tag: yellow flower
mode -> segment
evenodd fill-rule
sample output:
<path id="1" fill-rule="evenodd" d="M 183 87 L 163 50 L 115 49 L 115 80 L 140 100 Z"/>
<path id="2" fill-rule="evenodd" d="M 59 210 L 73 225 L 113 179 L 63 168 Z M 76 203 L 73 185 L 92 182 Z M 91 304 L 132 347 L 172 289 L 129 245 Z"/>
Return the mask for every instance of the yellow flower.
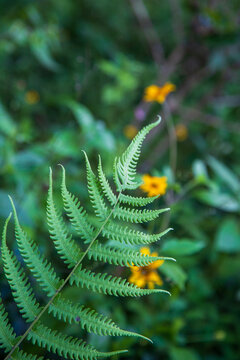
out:
<path id="1" fill-rule="evenodd" d="M 129 282 L 130 282 L 136 285 L 141 288 L 145 287 L 147 284 L 148 288 L 153 289 L 155 285 L 156 284 L 162 286 L 163 282 L 156 270 L 159 267 L 164 263 L 164 260 L 158 260 L 146 266 L 141 267 L 133 266 L 130 267 L 132 275 L 129 278 Z M 147 247 L 143 247 L 140 251 L 143 256 L 147 255 L 152 256 L 158 256 L 157 252 L 150 253 L 150 249 Z"/>
<path id="2" fill-rule="evenodd" d="M 28 91 L 25 95 L 25 99 L 26 103 L 31 104 L 29 105 L 37 104 L 35 103 L 39 102 L 40 96 L 38 92 L 34 90 L 32 90 Z"/>
<path id="3" fill-rule="evenodd" d="M 167 82 L 161 87 L 160 87 L 156 85 L 152 85 L 148 86 L 145 90 L 144 101 L 149 102 L 156 101 L 160 103 L 163 103 L 168 95 L 170 93 L 174 91 L 175 91 L 176 87 L 175 85 L 169 82 Z"/>
<path id="4" fill-rule="evenodd" d="M 188 131 L 187 127 L 183 124 L 178 124 L 177 126 L 176 124 L 175 130 L 176 136 L 179 141 L 183 141 L 187 139 L 188 135 Z"/>
<path id="5" fill-rule="evenodd" d="M 137 127 L 133 125 L 128 125 L 126 126 L 125 126 L 123 131 L 125 136 L 129 139 L 130 139 L 130 140 L 134 138 L 138 131 Z"/>
<path id="6" fill-rule="evenodd" d="M 167 185 L 167 178 L 166 176 L 160 177 L 153 177 L 149 175 L 145 174 L 143 177 L 143 184 L 139 187 L 145 192 L 146 192 L 149 197 L 160 195 L 164 195 L 166 193 Z"/>

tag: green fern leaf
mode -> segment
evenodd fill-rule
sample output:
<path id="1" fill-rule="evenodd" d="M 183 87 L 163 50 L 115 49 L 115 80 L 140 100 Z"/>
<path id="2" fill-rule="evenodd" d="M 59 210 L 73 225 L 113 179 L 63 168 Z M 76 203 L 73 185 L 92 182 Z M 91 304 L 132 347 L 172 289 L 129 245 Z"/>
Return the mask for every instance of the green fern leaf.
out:
<path id="1" fill-rule="evenodd" d="M 6 311 L 2 303 L 2 299 L 0 297 L 0 347 L 4 349 L 8 353 L 16 343 L 18 339 L 16 335 L 12 326 L 10 325 Z M 40 358 L 35 355 L 29 354 L 26 353 L 21 350 L 16 349 L 12 355 L 11 354 L 11 359 L 14 360 L 43 360 L 43 357 L 40 357 Z M 8 218 L 7 222 L 10 219 Z M 6 229 L 6 224 L 5 227 Z"/>
<path id="2" fill-rule="evenodd" d="M 106 205 L 101 191 L 100 184 L 97 178 L 94 174 L 92 170 L 86 153 L 84 152 L 86 163 L 87 174 L 88 186 L 89 196 L 93 207 L 96 214 L 101 220 L 105 220 L 109 213 L 109 210 Z"/>
<path id="3" fill-rule="evenodd" d="M 121 194 L 119 198 L 119 200 L 121 203 L 125 203 L 132 206 L 139 206 L 137 207 L 145 206 L 151 203 L 160 196 L 148 197 L 145 198 L 141 197 L 135 197 L 123 194 Z"/>
<path id="4" fill-rule="evenodd" d="M 13 346 L 15 345 L 16 341 L 16 335 L 10 323 L 9 323 L 7 314 L 3 304 L 2 305 L 2 300 L 0 297 L 0 347 L 5 349 L 6 351 L 10 351 Z"/>
<path id="5" fill-rule="evenodd" d="M 113 217 L 121 220 L 130 222 L 135 223 L 141 223 L 150 221 L 156 219 L 161 213 L 171 210 L 168 208 L 156 210 L 139 210 L 121 207 L 122 206 L 117 206 L 114 211 L 113 213 Z"/>
<path id="6" fill-rule="evenodd" d="M 83 269 L 80 266 L 70 280 L 70 285 L 75 284 L 80 287 L 85 287 L 95 292 L 118 296 L 129 296 L 134 297 L 152 294 L 153 293 L 165 293 L 169 294 L 169 292 L 165 290 L 159 289 L 143 289 L 131 284 L 124 279 L 117 277 L 112 276 L 105 273 L 104 274 L 100 273 L 97 274 L 89 270 Z"/>
<path id="7" fill-rule="evenodd" d="M 89 224 L 88 218 L 86 212 L 80 205 L 80 201 L 73 195 L 67 190 L 66 185 L 65 174 L 65 170 L 63 166 L 62 168 L 63 172 L 62 179 L 62 186 L 61 184 L 62 195 L 64 202 L 64 206 L 67 213 L 70 219 L 70 220 L 78 234 L 87 242 L 90 242 L 91 240 L 94 236 L 94 231 L 93 227 Z"/>
<path id="8" fill-rule="evenodd" d="M 128 147 L 121 157 L 117 161 L 117 171 L 118 179 L 121 183 L 121 190 L 130 189 L 128 190 L 134 189 L 140 185 L 135 181 L 136 174 L 136 170 L 138 159 L 139 161 L 141 147 L 144 140 L 149 131 L 160 123 L 160 117 L 156 122 L 149 125 L 145 127 L 137 134 Z"/>
<path id="9" fill-rule="evenodd" d="M 103 236 L 105 236 L 107 239 L 116 241 L 122 243 L 122 244 L 141 245 L 149 244 L 158 241 L 163 236 L 173 229 L 169 228 L 162 232 L 158 234 L 149 235 L 139 231 L 134 230 L 129 227 L 124 226 L 111 222 L 109 222 L 104 228 L 102 232 Z"/>
<path id="10" fill-rule="evenodd" d="M 33 344 L 37 344 L 42 347 L 47 348 L 47 349 L 67 358 L 85 360 L 93 360 L 99 357 L 104 356 L 106 357 L 120 354 L 126 352 L 126 350 L 117 351 L 113 352 L 105 353 L 98 352 L 95 348 L 87 344 L 82 340 L 65 335 L 57 331 L 50 329 L 42 324 L 37 326 L 29 333 L 27 338 L 33 342 Z"/>
<path id="11" fill-rule="evenodd" d="M 1 248 L 5 274 L 11 287 L 14 298 L 20 310 L 27 322 L 33 321 L 40 311 L 40 308 L 32 292 L 31 287 L 28 281 L 20 264 L 12 252 L 8 248 L 6 242 L 6 227 L 3 234 L 2 243 L 2 248 Z"/>
<path id="12" fill-rule="evenodd" d="M 109 183 L 104 173 L 102 167 L 101 158 L 99 155 L 98 173 L 98 175 L 102 190 L 104 194 L 109 201 L 111 205 L 115 205 L 117 198 L 113 192 Z"/>
<path id="13" fill-rule="evenodd" d="M 49 228 L 50 235 L 53 241 L 54 241 L 55 247 L 60 256 L 63 260 L 69 267 L 73 267 L 77 262 L 82 254 L 80 248 L 72 238 L 69 234 L 68 230 L 60 214 L 57 210 L 53 199 L 52 176 L 52 171 L 50 168 L 49 181 L 49 187 L 47 203 L 47 217 Z"/>
<path id="14" fill-rule="evenodd" d="M 102 190 L 104 194 L 109 201 L 111 205 L 115 205 L 117 198 L 115 194 L 114 194 L 108 181 L 103 171 L 100 157 L 99 155 L 98 175 Z M 119 198 L 119 202 L 121 203 L 125 203 L 134 206 L 145 206 L 151 203 L 160 196 L 142 198 L 144 197 L 134 197 L 129 195 L 121 194 L 120 194 Z"/>
<path id="15" fill-rule="evenodd" d="M 74 304 L 70 301 L 59 296 L 54 300 L 54 304 L 50 305 L 50 310 L 54 315 L 56 317 L 70 323 L 79 323 L 83 329 L 87 330 L 90 333 L 94 333 L 98 335 L 107 336 L 134 336 L 138 337 L 143 338 L 151 342 L 151 340 L 139 334 L 120 329 L 111 319 L 98 313 L 94 310 L 77 305 L 79 304 Z"/>
<path id="16" fill-rule="evenodd" d="M 98 167 L 98 175 L 95 176 L 85 152 L 87 178 L 89 195 L 95 214 L 94 220 L 87 214 L 76 197 L 69 192 L 66 186 L 65 171 L 62 166 L 62 178 L 61 191 L 65 210 L 75 230 L 87 246 L 79 246 L 72 236 L 68 228 L 68 224 L 63 220 L 62 213 L 58 210 L 53 197 L 52 172 L 50 168 L 47 204 L 47 220 L 51 238 L 59 255 L 71 270 L 64 280 L 57 275 L 51 263 L 42 255 L 34 241 L 29 238 L 20 226 L 15 208 L 11 198 L 14 216 L 15 233 L 19 250 L 26 264 L 47 295 L 51 297 L 45 307 L 41 307 L 36 298 L 22 266 L 12 252 L 7 248 L 6 237 L 7 226 L 10 216 L 6 221 L 3 232 L 2 251 L 4 270 L 17 305 L 27 322 L 33 322 L 23 336 L 18 339 L 8 320 L 4 307 L 0 301 L 0 346 L 10 353 L 7 357 L 16 360 L 42 360 L 35 355 L 28 354 L 17 348 L 25 337 L 33 343 L 69 359 L 92 360 L 101 357 L 108 357 L 122 353 L 126 351 L 117 351 L 109 353 L 100 352 L 80 339 L 67 336 L 40 323 L 40 318 L 45 311 L 57 318 L 66 322 L 79 324 L 84 330 L 98 335 L 119 336 L 132 336 L 139 337 L 149 340 L 143 336 L 130 331 L 121 329 L 109 318 L 100 314 L 93 310 L 72 302 L 61 295 L 61 290 L 67 283 L 88 289 L 94 292 L 117 296 L 129 296 L 134 297 L 157 293 L 169 293 L 162 289 L 142 289 L 124 279 L 104 273 L 95 273 L 90 270 L 83 268 L 82 261 L 85 256 L 90 260 L 123 266 L 147 266 L 153 262 L 161 259 L 174 260 L 169 258 L 146 256 L 142 254 L 137 250 L 123 245 L 145 245 L 159 240 L 169 229 L 159 234 L 149 235 L 126 226 L 121 225 L 121 221 L 135 223 L 142 223 L 156 219 L 160 213 L 169 209 L 149 210 L 139 210 L 135 208 L 151 204 L 157 197 L 147 198 L 135 197 L 121 193 L 122 191 L 134 189 L 140 184 L 135 181 L 137 163 L 139 159 L 141 147 L 144 139 L 150 130 L 159 123 L 160 119 L 153 124 L 145 127 L 133 140 L 122 156 L 115 159 L 113 176 L 117 189 L 116 193 L 112 189 L 108 180 L 104 174 L 100 156 Z M 100 244 L 97 239 L 99 236 L 107 238 L 111 244 Z M 125 207 L 119 204 L 126 204 L 130 206 Z"/>
<path id="17" fill-rule="evenodd" d="M 18 350 L 18 349 L 11 355 L 11 359 L 14 360 L 44 360 L 43 356 L 42 358 L 41 356 L 40 358 L 35 355 L 29 354 L 26 353 L 21 350 Z"/>
<path id="18" fill-rule="evenodd" d="M 29 238 L 22 229 L 19 223 L 15 207 L 12 199 L 10 198 L 12 205 L 14 214 L 15 226 L 15 233 L 20 252 L 25 262 L 40 284 L 44 290 L 46 290 L 49 296 L 52 296 L 61 285 L 62 281 L 56 274 L 52 266 L 39 251 L 37 246 L 32 239 Z"/>
<path id="19" fill-rule="evenodd" d="M 125 249 L 117 248 L 112 246 L 102 245 L 96 242 L 89 251 L 88 255 L 89 259 L 93 258 L 96 262 L 98 260 L 106 263 L 123 266 L 145 266 L 150 264 L 158 260 L 175 260 L 172 258 L 161 257 L 155 256 L 143 256 L 139 251 L 132 249 Z"/>

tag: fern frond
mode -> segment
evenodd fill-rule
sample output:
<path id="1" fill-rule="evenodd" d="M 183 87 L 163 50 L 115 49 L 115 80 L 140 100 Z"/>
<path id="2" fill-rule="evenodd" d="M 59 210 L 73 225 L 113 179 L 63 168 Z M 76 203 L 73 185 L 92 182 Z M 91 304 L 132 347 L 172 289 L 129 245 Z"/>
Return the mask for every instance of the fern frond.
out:
<path id="1" fill-rule="evenodd" d="M 104 173 L 102 167 L 101 158 L 99 155 L 98 174 L 98 175 L 102 190 L 104 194 L 109 201 L 111 205 L 115 204 L 117 200 L 117 198 L 112 189 Z M 119 198 L 119 202 L 128 204 L 132 206 L 145 206 L 151 203 L 156 199 L 158 198 L 158 196 L 152 197 L 145 197 L 147 198 L 139 197 L 134 197 L 129 195 L 121 194 L 120 194 Z"/>
<path id="2" fill-rule="evenodd" d="M 115 157 L 113 165 L 113 179 L 116 186 L 117 191 L 122 191 L 122 185 L 120 181 L 118 173 L 118 169 L 117 165 L 118 159 L 119 158 Z"/>
<path id="3" fill-rule="evenodd" d="M 37 357 L 37 355 L 28 354 L 22 351 L 17 349 L 11 356 L 11 359 L 14 360 L 44 360 L 44 358 L 42 357 Z"/>
<path id="4" fill-rule="evenodd" d="M 65 174 L 65 170 L 63 166 L 62 167 L 62 172 L 63 170 L 62 179 L 62 183 L 61 187 L 62 195 L 64 203 L 64 207 L 70 219 L 70 220 L 78 234 L 87 242 L 90 242 L 94 235 L 94 228 L 89 224 L 86 212 L 80 205 L 80 201 L 73 195 L 67 190 L 66 185 Z"/>
<path id="5" fill-rule="evenodd" d="M 2 246 L 1 250 L 4 267 L 4 271 L 7 278 L 13 294 L 15 300 L 18 306 L 20 311 L 27 322 L 31 322 L 38 315 L 40 311 L 40 307 L 35 298 L 30 285 L 25 275 L 20 263 L 18 261 L 13 252 L 8 249 L 6 242 L 6 227 L 5 227 L 2 240 Z"/>
<path id="6" fill-rule="evenodd" d="M 99 155 L 98 173 L 98 175 L 102 190 L 104 194 L 109 201 L 111 205 L 115 205 L 117 198 L 115 194 L 114 194 L 108 181 L 104 173 L 102 167 L 101 158 Z"/>
<path id="7" fill-rule="evenodd" d="M 151 340 L 139 334 L 121 329 L 109 318 L 96 312 L 97 311 L 74 304 L 70 301 L 59 296 L 54 300 L 54 304 L 50 305 L 50 310 L 58 319 L 62 319 L 66 322 L 73 323 L 79 323 L 83 329 L 87 330 L 90 333 L 94 333 L 98 335 L 107 336 L 133 336 L 143 338 L 151 342 Z"/>
<path id="8" fill-rule="evenodd" d="M 168 208 L 156 210 L 140 210 L 127 208 L 119 206 L 117 206 L 114 211 L 113 213 L 113 217 L 121 220 L 130 222 L 135 223 L 141 223 L 151 221 L 155 219 L 162 213 L 171 210 Z"/>
<path id="9" fill-rule="evenodd" d="M 73 267 L 77 262 L 82 254 L 81 249 L 78 245 L 72 238 L 72 237 L 69 233 L 67 228 L 60 214 L 57 210 L 56 206 L 53 199 L 52 176 L 52 171 L 50 167 L 49 182 L 49 188 L 47 202 L 47 217 L 49 228 L 50 235 L 53 241 L 54 241 L 55 247 L 60 256 L 63 260 L 69 267 Z"/>
<path id="10" fill-rule="evenodd" d="M 119 198 L 120 203 L 125 203 L 132 206 L 139 206 L 137 207 L 145 206 L 151 203 L 160 196 L 148 197 L 145 198 L 141 197 L 134 197 L 129 195 L 121 194 Z"/>
<path id="11" fill-rule="evenodd" d="M 88 256 L 90 260 L 92 258 L 96 261 L 102 261 L 106 263 L 123 266 L 145 266 L 150 264 L 158 260 L 175 260 L 172 258 L 150 256 L 146 256 L 142 255 L 139 251 L 132 249 L 127 249 L 117 248 L 112 246 L 102 245 L 96 242 L 89 251 Z"/>
<path id="12" fill-rule="evenodd" d="M 111 275 L 104 273 L 99 273 L 97 274 L 89 270 L 83 269 L 79 267 L 71 278 L 70 281 L 70 285 L 75 284 L 80 287 L 84 287 L 95 292 L 118 296 L 129 296 L 134 297 L 152 294 L 153 293 L 165 293 L 169 294 L 169 292 L 161 289 L 143 289 L 131 284 L 125 279 L 119 277 L 115 277 Z"/>
<path id="13" fill-rule="evenodd" d="M 41 324 L 37 326 L 29 333 L 27 338 L 33 342 L 33 343 L 45 348 L 49 351 L 52 351 L 59 354 L 61 356 L 75 360 L 75 359 L 86 360 L 93 360 L 99 357 L 104 356 L 106 357 L 120 354 L 127 351 L 125 350 L 117 351 L 105 353 L 98 352 L 95 348 L 90 345 L 88 345 L 82 340 L 65 335 L 57 331 L 49 329 L 49 328 Z"/>
<path id="14" fill-rule="evenodd" d="M 97 178 L 94 174 L 92 170 L 86 153 L 84 152 L 86 163 L 87 174 L 88 188 L 90 200 L 96 214 L 101 220 L 105 220 L 109 213 L 109 209 L 107 207 L 104 200 L 103 193 L 102 195 L 100 184 Z"/>
<path id="15" fill-rule="evenodd" d="M 18 339 L 8 320 L 4 307 L 0 300 L 0 346 L 8 352 L 7 359 L 20 360 L 43 360 L 35 355 L 28 354 L 17 348 L 26 337 L 31 342 L 69 359 L 78 360 L 95 360 L 100 357 L 108 357 L 120 354 L 126 351 L 116 351 L 108 353 L 100 352 L 80 339 L 65 335 L 46 326 L 40 322 L 41 316 L 47 312 L 59 320 L 77 324 L 83 329 L 91 333 L 107 336 L 134 336 L 149 340 L 142 335 L 126 330 L 120 329 L 112 319 L 82 305 L 76 304 L 62 296 L 61 291 L 67 283 L 99 293 L 117 296 L 125 296 L 136 297 L 156 293 L 170 293 L 162 289 L 142 289 L 124 279 L 104 273 L 96 273 L 83 267 L 83 260 L 86 256 L 90 260 L 123 266 L 147 266 L 158 260 L 175 260 L 157 256 L 143 255 L 133 247 L 122 245 L 145 245 L 159 240 L 169 229 L 159 234 L 149 235 L 126 226 L 121 225 L 121 221 L 135 223 L 142 223 L 156 219 L 158 215 L 170 209 L 148 210 L 135 208 L 147 205 L 154 201 L 157 197 L 147 198 L 131 196 L 121 193 L 125 190 L 135 189 L 139 185 L 136 180 L 136 169 L 143 141 L 150 130 L 161 121 L 158 121 L 145 127 L 133 140 L 122 156 L 116 158 L 114 164 L 114 180 L 117 190 L 113 189 L 104 173 L 100 156 L 97 177 L 93 172 L 87 156 L 85 152 L 87 178 L 89 197 L 95 213 L 94 219 L 85 211 L 77 197 L 69 192 L 66 186 L 65 170 L 62 165 L 62 176 L 61 191 L 65 211 L 77 233 L 86 245 L 79 246 L 72 236 L 61 212 L 57 207 L 53 196 L 52 169 L 49 175 L 49 188 L 47 200 L 47 219 L 50 236 L 60 257 L 71 269 L 65 279 L 60 278 L 56 273 L 53 266 L 41 253 L 36 243 L 28 237 L 20 225 L 12 199 L 10 198 L 13 209 L 16 239 L 21 256 L 35 278 L 50 298 L 45 306 L 41 307 L 37 301 L 24 269 L 6 243 L 6 234 L 9 217 L 5 223 L 1 250 L 4 270 L 12 291 L 17 306 L 27 322 L 32 322 L 27 331 Z M 111 244 L 100 244 L 98 236 L 109 239 Z"/>
<path id="16" fill-rule="evenodd" d="M 2 303 L 2 299 L 0 297 L 0 347 L 5 349 L 6 351 L 10 351 L 13 346 L 15 345 L 16 341 L 16 335 L 13 328 L 9 322 L 7 313 Z"/>
<path id="17" fill-rule="evenodd" d="M 19 249 L 22 256 L 25 262 L 35 277 L 42 287 L 51 297 L 61 285 L 62 281 L 57 275 L 50 262 L 48 262 L 38 249 L 38 248 L 34 241 L 28 237 L 21 227 L 19 223 L 15 207 L 13 201 L 10 197 L 14 215 L 15 227 L 15 233 Z"/>
<path id="18" fill-rule="evenodd" d="M 118 179 L 121 183 L 122 190 L 129 189 L 129 190 L 134 189 L 140 185 L 135 181 L 136 171 L 137 164 L 140 156 L 140 152 L 142 144 L 145 138 L 149 131 L 160 123 L 160 117 L 156 122 L 149 125 L 145 127 L 137 134 L 128 147 L 121 157 L 117 161 L 117 169 Z"/>
<path id="19" fill-rule="evenodd" d="M 139 231 L 134 230 L 129 227 L 120 225 L 112 222 L 109 222 L 104 228 L 102 232 L 103 236 L 105 236 L 107 239 L 112 240 L 119 242 L 123 244 L 140 245 L 149 244 L 158 241 L 163 236 L 173 229 L 169 228 L 162 232 L 158 234 L 149 235 Z"/>

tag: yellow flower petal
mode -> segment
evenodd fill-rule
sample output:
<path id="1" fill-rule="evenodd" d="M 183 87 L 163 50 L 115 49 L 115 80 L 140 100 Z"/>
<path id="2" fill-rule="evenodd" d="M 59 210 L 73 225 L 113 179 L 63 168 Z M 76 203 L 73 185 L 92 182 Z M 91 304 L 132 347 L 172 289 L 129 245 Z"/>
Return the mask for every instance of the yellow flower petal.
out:
<path id="1" fill-rule="evenodd" d="M 156 271 L 152 271 L 148 274 L 147 281 L 148 282 L 153 282 L 159 285 L 162 285 L 163 283 L 161 278 Z"/>
<path id="2" fill-rule="evenodd" d="M 158 95 L 159 89 L 159 87 L 155 85 L 152 85 L 148 86 L 145 90 L 144 100 L 148 102 L 155 101 Z"/>
<path id="3" fill-rule="evenodd" d="M 148 282 L 148 288 L 150 289 L 154 289 L 154 283 L 152 282 Z"/>
<path id="4" fill-rule="evenodd" d="M 143 178 L 143 184 L 139 187 L 145 192 L 146 192 L 149 197 L 160 195 L 164 195 L 166 193 L 167 185 L 167 178 L 166 176 L 160 177 L 153 177 L 148 175 L 144 175 Z"/>
<path id="5" fill-rule="evenodd" d="M 167 82 L 161 87 L 160 87 L 156 85 L 152 85 L 148 86 L 145 90 L 144 101 L 150 102 L 155 101 L 162 103 L 164 102 L 169 93 L 175 91 L 176 87 L 175 85 L 169 82 Z"/>
<path id="6" fill-rule="evenodd" d="M 156 269 L 163 265 L 164 261 L 165 260 L 158 260 L 154 262 L 149 265 L 150 268 L 152 269 Z"/>
<path id="7" fill-rule="evenodd" d="M 143 277 L 141 278 L 139 278 L 135 283 L 138 287 L 143 288 L 146 284 L 147 282 L 145 278 Z"/>
<path id="8" fill-rule="evenodd" d="M 143 255 L 150 255 L 150 249 L 147 247 L 143 247 L 140 249 L 140 253 Z"/>

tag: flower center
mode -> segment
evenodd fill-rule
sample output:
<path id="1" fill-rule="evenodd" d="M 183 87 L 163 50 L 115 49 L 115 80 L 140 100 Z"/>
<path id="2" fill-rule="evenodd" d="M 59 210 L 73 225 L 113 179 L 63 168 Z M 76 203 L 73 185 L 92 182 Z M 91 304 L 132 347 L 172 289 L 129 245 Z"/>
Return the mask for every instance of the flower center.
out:
<path id="1" fill-rule="evenodd" d="M 143 275 L 147 275 L 149 273 L 149 269 L 146 267 L 141 267 L 141 272 Z"/>

